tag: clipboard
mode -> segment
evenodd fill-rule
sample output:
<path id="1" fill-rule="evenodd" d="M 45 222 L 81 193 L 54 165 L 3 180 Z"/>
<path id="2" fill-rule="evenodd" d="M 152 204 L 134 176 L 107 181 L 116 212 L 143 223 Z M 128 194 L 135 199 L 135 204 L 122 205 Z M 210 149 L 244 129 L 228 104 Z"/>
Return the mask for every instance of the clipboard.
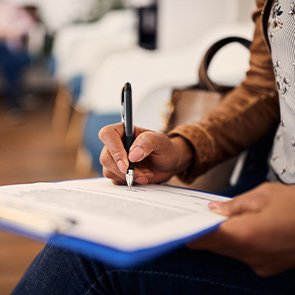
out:
<path id="1" fill-rule="evenodd" d="M 28 238 L 44 242 L 52 243 L 60 247 L 70 250 L 88 257 L 116 267 L 131 267 L 157 257 L 163 254 L 173 250 L 191 241 L 207 234 L 217 229 L 226 218 L 221 216 L 217 218 L 218 222 L 213 222 L 208 226 L 197 231 L 181 235 L 177 238 L 170 239 L 161 242 L 139 247 L 133 249 L 129 249 L 108 243 L 93 240 L 73 235 L 66 232 L 77 225 L 77 221 L 69 218 L 64 219 L 59 216 L 55 216 L 47 213 L 33 213 L 17 209 L 5 208 L 1 202 L 1 186 L 0 189 L 0 230 L 11 232 Z M 107 182 L 105 179 L 89 180 L 79 181 L 79 183 L 90 183 L 95 182 L 99 184 Z M 212 197 L 225 201 L 226 197 L 212 195 Z M 180 188 L 172 188 L 172 191 L 178 192 Z M 38 224 L 38 220 L 42 220 L 43 224 Z M 67 185 L 70 181 L 60 183 Z M 193 190 L 181 189 L 181 191 L 191 191 Z M 26 188 L 31 185 L 23 185 Z M 199 192 L 193 191 L 194 194 Z M 205 193 L 201 192 L 202 196 Z"/>

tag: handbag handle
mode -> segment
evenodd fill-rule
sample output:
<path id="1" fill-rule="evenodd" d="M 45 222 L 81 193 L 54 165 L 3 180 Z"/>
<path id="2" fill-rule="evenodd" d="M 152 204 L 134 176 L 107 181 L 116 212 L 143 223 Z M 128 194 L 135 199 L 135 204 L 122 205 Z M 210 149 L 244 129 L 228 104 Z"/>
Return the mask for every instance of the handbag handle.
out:
<path id="1" fill-rule="evenodd" d="M 250 48 L 251 42 L 251 41 L 242 37 L 230 36 L 232 37 L 227 37 L 219 40 L 209 47 L 202 60 L 199 69 L 199 85 L 203 88 L 211 91 L 226 92 L 231 88 L 231 87 L 219 85 L 215 83 L 209 78 L 208 73 L 208 69 L 211 62 L 215 54 L 223 47 L 228 44 L 236 42 L 239 43 L 248 49 Z"/>

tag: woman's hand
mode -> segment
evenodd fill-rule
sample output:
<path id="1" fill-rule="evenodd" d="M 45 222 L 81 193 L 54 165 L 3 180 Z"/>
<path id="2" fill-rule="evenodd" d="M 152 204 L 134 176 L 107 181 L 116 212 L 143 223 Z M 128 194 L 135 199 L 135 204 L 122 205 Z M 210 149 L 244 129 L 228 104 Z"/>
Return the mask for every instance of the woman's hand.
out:
<path id="1" fill-rule="evenodd" d="M 278 273 L 295 267 L 295 186 L 291 186 L 275 183 L 266 183 L 253 190 L 246 193 L 228 202 L 224 203 L 213 202 L 208 205 L 213 211 L 230 217 L 230 219 L 221 225 L 217 231 L 196 241 L 189 244 L 189 247 L 193 249 L 204 249 L 240 260 L 250 265 L 257 274 L 264 276 L 274 275 Z"/>
<path id="2" fill-rule="evenodd" d="M 123 123 L 106 126 L 99 131 L 99 139 L 105 144 L 100 157 L 100 161 L 103 167 L 103 172 L 104 176 L 110 178 L 116 184 L 125 184 L 125 174 L 128 167 L 129 161 L 136 163 L 135 176 L 135 183 L 142 184 L 153 183 L 157 183 L 165 181 L 175 174 L 186 169 L 190 164 L 192 153 L 191 149 L 186 141 L 180 137 L 170 138 L 166 135 L 162 133 L 155 132 L 140 128 L 135 128 L 135 135 L 136 139 L 130 149 L 129 156 L 125 151 L 122 140 L 124 132 Z"/>

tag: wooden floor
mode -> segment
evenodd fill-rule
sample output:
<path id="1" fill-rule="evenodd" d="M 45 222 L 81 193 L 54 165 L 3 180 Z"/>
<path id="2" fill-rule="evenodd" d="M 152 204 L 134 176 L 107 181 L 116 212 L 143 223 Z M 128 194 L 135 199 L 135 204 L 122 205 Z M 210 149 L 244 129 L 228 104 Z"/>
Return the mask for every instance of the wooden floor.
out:
<path id="1" fill-rule="evenodd" d="M 57 180 L 82 178 L 94 176 L 94 174 L 82 173 L 75 171 L 76 147 L 66 145 L 62 137 L 56 135 L 52 130 L 51 125 L 53 99 L 41 97 L 36 101 L 37 105 L 34 110 L 25 111 L 20 120 L 9 117 L 0 105 L 0 185 L 20 183 L 28 183 L 38 181 L 53 181 Z M 42 248 L 43 244 L 0 231 L 0 294 L 3 295 L 9 294 L 33 259 Z"/>

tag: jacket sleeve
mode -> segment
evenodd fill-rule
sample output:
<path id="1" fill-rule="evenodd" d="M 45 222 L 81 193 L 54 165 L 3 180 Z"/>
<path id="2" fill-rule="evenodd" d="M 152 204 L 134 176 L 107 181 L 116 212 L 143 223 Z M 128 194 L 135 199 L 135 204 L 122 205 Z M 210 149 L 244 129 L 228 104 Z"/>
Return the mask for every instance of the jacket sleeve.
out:
<path id="1" fill-rule="evenodd" d="M 278 97 L 270 52 L 265 41 L 262 28 L 262 11 L 264 0 L 257 0 L 257 9 L 252 16 L 255 23 L 255 29 L 253 41 L 250 50 L 250 67 L 243 82 L 237 87 L 226 95 L 222 102 L 200 122 L 184 125 L 180 125 L 168 133 L 169 136 L 181 136 L 189 142 L 192 148 L 194 155 L 194 160 L 190 168 L 179 176 L 183 180 L 189 182 L 193 181 L 196 177 L 218 163 L 228 158 L 237 154 L 254 143 L 264 135 L 279 122 L 279 106 Z"/>

